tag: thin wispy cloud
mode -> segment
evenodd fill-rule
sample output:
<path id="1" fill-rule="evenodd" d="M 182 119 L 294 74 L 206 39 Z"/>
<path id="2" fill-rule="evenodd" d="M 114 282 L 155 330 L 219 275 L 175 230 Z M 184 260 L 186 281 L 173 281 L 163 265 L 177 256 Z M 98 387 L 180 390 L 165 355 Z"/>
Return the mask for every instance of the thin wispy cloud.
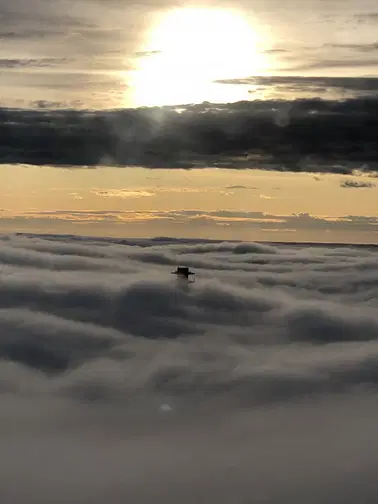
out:
<path id="1" fill-rule="evenodd" d="M 238 85 L 252 85 L 266 88 L 266 90 L 273 89 L 279 86 L 283 87 L 288 91 L 292 91 L 307 90 L 314 93 L 314 99 L 317 92 L 319 98 L 321 97 L 321 93 L 330 90 L 337 92 L 338 90 L 344 93 L 353 92 L 359 94 L 365 91 L 369 92 L 370 96 L 374 96 L 378 90 L 378 78 L 370 77 L 342 77 L 290 76 L 254 76 L 241 79 L 225 79 L 216 81 L 220 83 Z"/>
<path id="2" fill-rule="evenodd" d="M 161 225 L 171 222 L 180 224 L 189 231 L 191 227 L 206 226 L 211 227 L 215 224 L 219 226 L 228 226 L 232 225 L 234 230 L 254 229 L 301 232 L 301 231 L 334 232 L 378 232 L 378 217 L 352 215 L 323 217 L 302 213 L 289 215 L 281 214 L 276 215 L 263 212 L 219 210 L 208 211 L 192 209 L 193 210 L 149 211 L 121 210 L 57 210 L 29 211 L 19 215 L 3 215 L 2 220 L 4 224 L 13 222 L 15 226 L 20 226 L 23 222 L 32 225 L 33 221 L 41 223 L 51 221 L 56 225 L 63 222 L 88 223 L 100 225 L 120 224 L 125 223 L 139 225 L 144 222 L 148 223 L 152 221 Z M 352 185 L 345 184 L 343 187 L 362 188 L 371 187 L 367 185 Z M 272 197 L 260 195 L 262 199 L 272 199 Z"/>
<path id="3" fill-rule="evenodd" d="M 362 13 L 356 14 L 356 17 L 359 21 L 364 22 L 374 22 L 378 21 L 378 12 L 375 12 L 371 11 L 373 12 Z"/>
<path id="4" fill-rule="evenodd" d="M 378 50 L 378 42 L 373 42 L 375 43 L 365 44 L 326 44 L 325 47 L 329 47 L 334 48 L 349 50 L 350 49 L 361 52 L 374 52 Z"/>
<path id="5" fill-rule="evenodd" d="M 112 198 L 132 198 L 149 197 L 154 195 L 154 193 L 149 191 L 141 190 L 134 190 L 120 189 L 106 190 L 99 189 L 95 190 L 92 190 L 91 193 L 100 196 Z"/>
<path id="6" fill-rule="evenodd" d="M 230 185 L 225 188 L 227 189 L 239 190 L 252 189 L 257 189 L 259 188 L 255 187 L 250 188 L 246 186 L 242 185 Z"/>
<path id="7" fill-rule="evenodd" d="M 2 58 L 0 61 L 0 67 L 5 68 L 30 68 L 51 67 L 58 66 L 64 63 L 67 63 L 67 60 L 63 58 L 62 59 L 56 58 L 26 59 L 6 59 Z"/>
<path id="8" fill-rule="evenodd" d="M 291 66 L 286 67 L 284 71 L 296 72 L 312 70 L 321 70 L 342 68 L 346 69 L 363 67 L 367 69 L 378 65 L 378 58 L 360 59 L 320 59 L 313 61 L 307 61 L 302 64 L 295 64 Z"/>

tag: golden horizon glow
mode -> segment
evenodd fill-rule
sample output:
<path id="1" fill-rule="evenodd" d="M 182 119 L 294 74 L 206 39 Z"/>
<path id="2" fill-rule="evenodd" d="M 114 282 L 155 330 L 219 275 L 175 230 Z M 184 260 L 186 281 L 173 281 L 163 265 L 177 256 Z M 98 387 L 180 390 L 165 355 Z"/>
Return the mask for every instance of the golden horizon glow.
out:
<path id="1" fill-rule="evenodd" d="M 171 11 L 163 15 L 151 29 L 143 49 L 146 55 L 139 60 L 138 66 L 131 76 L 135 106 L 156 106 L 195 103 L 206 101 L 221 102 L 243 99 L 241 92 L 246 93 L 241 89 L 233 89 L 229 86 L 218 84 L 214 81 L 221 79 L 234 79 L 263 74 L 267 64 L 267 59 L 259 50 L 260 41 L 256 31 L 248 20 L 236 11 L 230 10 L 202 8 L 187 8 Z"/>

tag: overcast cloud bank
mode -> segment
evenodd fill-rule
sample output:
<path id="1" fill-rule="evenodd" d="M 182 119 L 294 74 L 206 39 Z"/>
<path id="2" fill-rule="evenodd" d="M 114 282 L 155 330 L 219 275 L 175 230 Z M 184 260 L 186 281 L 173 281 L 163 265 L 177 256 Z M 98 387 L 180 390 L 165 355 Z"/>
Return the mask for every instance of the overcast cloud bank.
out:
<path id="1" fill-rule="evenodd" d="M 346 173 L 359 169 L 369 172 L 377 171 L 378 154 L 376 140 L 378 128 L 378 103 L 375 92 L 362 97 L 360 89 L 362 85 L 358 79 L 331 79 L 329 85 L 338 89 L 344 86 L 356 86 L 357 97 L 344 100 L 303 99 L 293 100 L 258 100 L 228 104 L 205 104 L 174 107 L 132 109 L 105 111 L 57 110 L 44 109 L 42 103 L 39 110 L 0 109 L 2 132 L 0 140 L 0 163 L 26 163 L 39 165 L 88 166 L 114 165 L 127 166 L 144 166 L 154 168 L 192 168 L 210 166 L 233 168 L 260 168 L 292 171 Z M 367 79 L 373 81 L 376 88 L 376 79 Z"/>
<path id="2" fill-rule="evenodd" d="M 140 502 L 178 502 L 245 502 L 264 498 L 266 502 L 333 502 L 338 498 L 349 504 L 362 497 L 374 503 L 376 458 L 375 433 L 378 412 L 376 401 L 378 350 L 378 264 L 376 247 L 277 244 L 158 239 L 152 240 L 120 240 L 44 235 L 11 235 L 0 238 L 1 281 L 0 286 L 0 372 L 3 474 L 0 479 L 3 502 L 48 502 L 52 498 L 59 502 L 122 502 L 130 498 Z M 187 286 L 178 284 L 170 272 L 183 263 L 196 271 L 196 282 Z"/>
<path id="3" fill-rule="evenodd" d="M 75 375 L 83 365 L 90 366 L 105 359 L 117 366 L 124 361 L 144 367 L 147 353 L 171 348 L 175 355 L 147 374 L 139 385 L 149 387 L 152 382 L 164 391 L 184 393 L 197 392 L 198 380 L 209 381 L 208 386 L 233 383 L 247 389 L 250 401 L 269 400 L 308 392 L 338 390 L 363 382 L 374 384 L 377 379 L 372 368 L 378 353 L 377 283 L 378 267 L 375 247 L 346 247 L 285 245 L 174 240 L 111 240 L 83 239 L 80 243 L 65 236 L 3 236 L 0 249 L 1 272 L 0 323 L 2 338 L 0 349 L 3 359 L 35 371 L 46 371 L 59 391 L 65 390 L 66 379 Z M 179 264 L 188 264 L 197 271 L 197 282 L 184 290 L 169 273 Z M 122 398 L 136 393 L 131 377 L 122 380 Z M 256 384 L 256 378 L 264 379 L 264 392 Z M 188 359 L 189 349 L 192 356 L 186 364 L 181 363 L 181 358 Z M 266 375 L 267 362 L 271 368 Z"/>

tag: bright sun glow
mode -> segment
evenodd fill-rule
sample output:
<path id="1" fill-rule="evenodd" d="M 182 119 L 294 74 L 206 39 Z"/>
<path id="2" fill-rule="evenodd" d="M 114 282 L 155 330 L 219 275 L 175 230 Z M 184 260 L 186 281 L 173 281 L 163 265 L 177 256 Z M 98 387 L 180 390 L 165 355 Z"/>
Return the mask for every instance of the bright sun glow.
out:
<path id="1" fill-rule="evenodd" d="M 258 36 L 248 21 L 234 11 L 193 8 L 172 11 L 165 15 L 150 32 L 144 48 L 145 56 L 140 58 L 137 68 L 131 77 L 135 92 L 134 97 L 135 105 L 139 106 L 198 103 L 204 101 L 234 101 L 242 98 L 230 95 L 230 86 L 215 84 L 215 80 L 241 78 L 263 73 L 265 62 L 263 55 L 258 52 Z"/>

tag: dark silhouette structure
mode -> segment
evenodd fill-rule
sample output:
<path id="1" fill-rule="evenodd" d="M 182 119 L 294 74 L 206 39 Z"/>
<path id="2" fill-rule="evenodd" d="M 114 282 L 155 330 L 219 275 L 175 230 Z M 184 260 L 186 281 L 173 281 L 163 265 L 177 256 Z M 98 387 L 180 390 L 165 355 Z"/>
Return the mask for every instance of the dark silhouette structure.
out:
<path id="1" fill-rule="evenodd" d="M 189 282 L 187 283 L 194 283 L 194 277 L 195 273 L 191 271 L 190 270 L 188 267 L 177 267 L 176 271 L 172 272 L 171 273 L 171 274 L 175 274 L 180 279 L 185 279 Z M 192 277 L 192 279 L 189 278 Z"/>

